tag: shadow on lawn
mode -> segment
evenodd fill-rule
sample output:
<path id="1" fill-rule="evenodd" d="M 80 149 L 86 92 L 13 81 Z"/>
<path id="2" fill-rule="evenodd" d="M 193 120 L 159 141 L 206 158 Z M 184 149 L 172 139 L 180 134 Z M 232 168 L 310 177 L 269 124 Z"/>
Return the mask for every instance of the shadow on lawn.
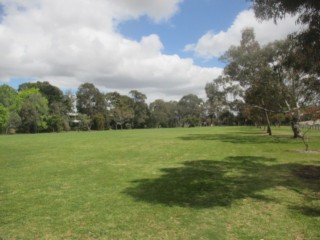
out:
<path id="1" fill-rule="evenodd" d="M 185 136 L 179 137 L 179 139 L 187 141 L 201 140 L 208 141 L 218 141 L 231 143 L 240 144 L 246 144 L 251 143 L 249 144 L 256 143 L 254 144 L 276 143 L 292 143 L 293 139 L 287 136 L 267 136 L 262 134 L 260 135 L 256 134 L 258 133 L 252 134 L 244 134 L 242 133 L 237 135 L 225 134 L 190 134 Z"/>
<path id="2" fill-rule="evenodd" d="M 276 159 L 270 158 L 247 156 L 238 156 L 236 157 L 229 157 L 221 161 L 207 160 L 197 160 L 184 162 L 182 167 L 162 169 L 163 175 L 156 179 L 144 179 L 132 181 L 135 186 L 127 189 L 123 192 L 138 200 L 156 204 L 164 204 L 170 206 L 178 206 L 196 208 L 208 208 L 218 206 L 228 207 L 236 200 L 248 197 L 264 201 L 275 201 L 259 193 L 262 190 L 282 186 L 293 189 L 298 192 L 302 191 L 306 188 L 311 191 L 320 192 L 320 187 L 316 184 L 305 182 L 301 183 L 303 180 L 310 181 L 313 179 L 302 179 L 294 173 L 303 166 L 296 164 L 285 164 L 271 165 Z M 307 209 L 295 209 L 303 213 Z M 315 215 L 319 215 L 319 211 L 314 209 Z"/>

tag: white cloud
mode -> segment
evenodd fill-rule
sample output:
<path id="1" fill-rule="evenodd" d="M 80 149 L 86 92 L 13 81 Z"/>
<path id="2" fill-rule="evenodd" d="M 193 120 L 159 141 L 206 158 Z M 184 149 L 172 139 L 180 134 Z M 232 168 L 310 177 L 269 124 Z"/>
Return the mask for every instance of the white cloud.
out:
<path id="1" fill-rule="evenodd" d="M 138 17 L 142 15 L 148 15 L 152 19 L 157 22 L 164 21 L 168 20 L 171 17 L 178 11 L 178 4 L 184 0 L 152 0 L 154 1 L 146 0 L 134 0 L 136 1 L 128 0 L 116 0 L 118 1 L 110 0 L 106 0 L 113 4 L 118 16 L 122 20 L 127 18 Z"/>
<path id="2" fill-rule="evenodd" d="M 197 43 L 185 46 L 185 51 L 191 51 L 200 57 L 207 59 L 218 57 L 226 51 L 232 45 L 238 45 L 240 41 L 241 37 L 241 31 L 247 27 L 251 27 L 255 29 L 256 38 L 261 44 L 265 44 L 272 41 L 276 40 L 283 39 L 289 34 L 295 31 L 299 30 L 299 26 L 295 25 L 296 18 L 289 16 L 275 24 L 273 20 L 260 22 L 256 19 L 252 10 L 245 10 L 240 13 L 236 18 L 232 25 L 228 29 L 227 31 L 221 31 L 218 33 L 211 31 L 208 32 L 199 39 Z"/>
<path id="3" fill-rule="evenodd" d="M 204 95 L 204 85 L 220 74 L 222 70 L 218 68 L 202 68 L 195 65 L 191 59 L 183 59 L 176 55 L 166 55 L 162 53 L 164 47 L 158 35 L 154 34 L 142 37 L 140 41 L 135 41 L 127 39 L 117 32 L 117 24 L 122 21 L 137 18 L 143 15 L 147 15 L 156 22 L 168 20 L 178 9 L 179 3 L 183 0 L 120 0 L 116 1 L 110 0 L 2 0 L 6 14 L 0 23 L 0 50 L 1 54 L 0 69 L 0 81 L 8 81 L 12 78 L 32 78 L 39 81 L 47 81 L 56 86 L 66 89 L 76 89 L 81 83 L 91 82 L 101 89 L 108 91 L 118 91 L 122 93 L 127 93 L 133 89 L 137 89 L 148 96 L 149 101 L 161 97 L 167 99 L 180 99 L 183 94 L 192 93 Z"/>

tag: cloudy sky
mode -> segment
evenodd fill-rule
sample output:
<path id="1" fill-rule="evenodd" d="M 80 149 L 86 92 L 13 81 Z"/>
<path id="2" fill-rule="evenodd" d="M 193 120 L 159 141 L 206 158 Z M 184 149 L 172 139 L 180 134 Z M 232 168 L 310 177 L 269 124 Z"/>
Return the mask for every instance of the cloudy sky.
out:
<path id="1" fill-rule="evenodd" d="M 47 81 L 64 90 L 76 90 L 81 83 L 91 82 L 103 92 L 117 91 L 124 94 L 134 89 L 146 94 L 149 102 L 159 98 L 167 100 L 179 100 L 184 94 L 193 93 L 205 98 L 204 87 L 222 72 L 223 64 L 218 59 L 230 46 L 239 44 L 242 29 L 246 27 L 254 27 L 257 38 L 262 45 L 283 37 L 297 29 L 294 18 L 288 17 L 276 25 L 271 21 L 262 23 L 256 20 L 248 2 L 243 0 L 94 0 L 0 0 L 0 83 L 16 87 L 25 81 Z"/>

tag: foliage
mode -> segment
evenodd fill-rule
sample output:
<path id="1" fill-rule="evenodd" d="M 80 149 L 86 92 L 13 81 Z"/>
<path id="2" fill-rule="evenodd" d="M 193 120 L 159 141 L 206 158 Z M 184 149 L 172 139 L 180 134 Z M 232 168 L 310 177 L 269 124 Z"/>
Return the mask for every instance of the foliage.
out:
<path id="1" fill-rule="evenodd" d="M 150 109 L 151 119 L 151 126 L 156 128 L 163 127 L 169 128 L 176 127 L 179 125 L 179 121 L 178 110 L 177 105 L 179 104 L 175 101 L 173 101 L 165 102 L 164 100 L 158 99 L 151 103 L 149 109 Z"/>
<path id="2" fill-rule="evenodd" d="M 134 112 L 133 123 L 134 124 L 132 124 L 134 128 L 144 128 L 146 125 L 149 117 L 148 114 L 148 106 L 145 101 L 147 99 L 146 95 L 136 90 L 131 90 L 129 93 L 131 96 L 133 102 L 132 103 L 132 107 Z"/>
<path id="3" fill-rule="evenodd" d="M 320 106 L 307 106 L 309 107 L 305 107 L 302 111 L 302 115 L 301 120 L 304 121 L 315 121 L 320 119 Z"/>
<path id="4" fill-rule="evenodd" d="M 203 100 L 201 99 L 197 96 L 193 94 L 189 94 L 184 96 L 183 96 L 178 103 L 177 106 L 178 111 L 181 125 L 184 126 L 199 126 L 200 124 L 200 118 L 203 108 Z"/>
<path id="5" fill-rule="evenodd" d="M 100 112 L 98 113 L 96 113 L 93 117 L 93 128 L 97 130 L 104 130 L 105 128 L 105 120 L 106 122 L 104 115 Z"/>
<path id="6" fill-rule="evenodd" d="M 300 64 L 299 68 L 311 74 L 313 73 L 320 74 L 320 30 L 320 2 L 316 0 L 251 0 L 253 3 L 253 8 L 257 17 L 264 20 L 272 18 L 275 20 L 285 18 L 287 14 L 299 16 L 297 22 L 306 26 L 299 31 L 291 35 L 290 37 L 297 40 L 298 45 L 299 59 Z"/>
<path id="7" fill-rule="evenodd" d="M 134 116 L 133 101 L 133 99 L 129 97 L 124 95 L 120 95 L 120 94 L 116 92 L 114 92 L 106 94 L 106 99 L 108 110 L 110 125 L 112 125 L 114 129 L 118 129 L 119 126 L 121 129 L 126 128 L 131 128 Z"/>
<path id="8" fill-rule="evenodd" d="M 216 79 L 214 79 L 211 83 L 207 83 L 205 87 L 205 91 L 208 99 L 206 103 L 206 112 L 210 119 L 210 125 L 214 124 L 214 119 L 217 125 L 219 125 L 219 121 L 220 115 L 227 107 L 227 93 L 226 89 L 223 88 L 223 86 L 225 79 L 221 76 Z"/>
<path id="9" fill-rule="evenodd" d="M 16 112 L 14 111 L 9 113 L 9 117 L 6 129 L 6 133 L 8 133 L 9 129 L 14 129 L 14 131 L 20 127 L 22 122 L 21 119 L 20 115 Z"/>
<path id="10" fill-rule="evenodd" d="M 271 125 L 283 121 L 283 115 L 289 112 L 294 138 L 302 137 L 298 125 L 300 114 L 300 106 L 319 105 L 319 92 L 317 88 L 311 87 L 318 83 L 318 79 L 316 75 L 308 74 L 298 67 L 300 63 L 297 60 L 297 48 L 296 41 L 289 39 L 281 41 L 276 41 L 262 47 L 255 39 L 255 35 L 252 29 L 244 29 L 242 33 L 242 38 L 239 46 L 233 46 L 221 57 L 227 64 L 224 70 L 224 75 L 215 81 L 216 89 L 223 87 L 223 84 L 227 86 L 221 93 L 237 93 L 238 99 L 242 99 L 246 106 L 236 107 L 242 111 L 242 115 L 245 119 L 253 121 L 256 125 L 260 126 L 264 124 L 268 126 L 268 132 L 271 136 Z M 219 96 L 217 89 L 214 96 Z M 241 106 L 237 102 L 235 106 Z"/>
<path id="11" fill-rule="evenodd" d="M 81 113 L 78 115 L 79 123 L 78 129 L 80 130 L 89 131 L 91 130 L 92 122 L 91 118 L 87 115 L 85 114 L 81 114 Z"/>
<path id="12" fill-rule="evenodd" d="M 48 128 L 46 120 L 48 116 L 48 102 L 46 98 L 41 95 L 38 89 L 34 88 L 29 89 L 25 89 L 20 91 L 18 95 L 21 102 L 21 107 L 20 112 L 21 122 L 20 131 L 28 133 L 35 133 L 40 132 Z"/>
<path id="13" fill-rule="evenodd" d="M 8 108 L 6 108 L 2 105 L 0 103 L 0 129 L 3 129 L 7 124 L 9 117 L 9 113 L 7 109 Z"/>
<path id="14" fill-rule="evenodd" d="M 96 87 L 91 83 L 84 83 L 79 86 L 77 93 L 77 109 L 79 113 L 85 114 L 89 116 L 91 119 L 96 113 L 107 110 L 106 109 L 106 107 L 104 97 Z"/>
<path id="15" fill-rule="evenodd" d="M 19 86 L 18 91 L 21 91 L 27 89 L 34 88 L 39 89 L 39 92 L 48 100 L 48 104 L 50 105 L 55 102 L 62 102 L 63 100 L 63 94 L 61 90 L 59 88 L 52 85 L 48 82 L 41 82 L 37 81 L 39 82 L 33 83 L 28 82 L 20 85 Z"/>
<path id="16" fill-rule="evenodd" d="M 239 46 L 235 47 L 236 46 L 231 47 L 224 55 L 222 59 L 227 62 L 227 66 L 225 67 L 224 72 L 231 80 L 239 82 L 240 85 L 244 91 L 243 97 L 246 104 L 250 106 L 251 114 L 255 115 L 256 120 L 264 119 L 268 126 L 268 133 L 271 135 L 270 111 L 277 111 L 284 100 L 283 99 L 283 86 L 282 79 L 278 79 L 274 73 L 272 66 L 273 61 L 269 59 L 269 50 L 265 47 L 261 47 L 255 39 L 255 35 L 253 29 L 244 29 L 242 33 L 242 38 Z M 251 107 L 259 109 L 256 111 Z"/>
<path id="17" fill-rule="evenodd" d="M 21 120 L 17 112 L 17 110 L 18 112 L 20 107 L 20 103 L 17 92 L 11 87 L 7 85 L 1 85 L 0 88 L 0 129 L 1 129 L 7 133 L 10 127 L 11 128 L 16 128 L 20 126 L 21 122 Z"/>
<path id="18" fill-rule="evenodd" d="M 1 85 L 0 88 L 0 104 L 5 107 L 10 111 L 17 111 L 19 106 L 18 105 L 17 92 L 11 87 L 7 85 Z"/>

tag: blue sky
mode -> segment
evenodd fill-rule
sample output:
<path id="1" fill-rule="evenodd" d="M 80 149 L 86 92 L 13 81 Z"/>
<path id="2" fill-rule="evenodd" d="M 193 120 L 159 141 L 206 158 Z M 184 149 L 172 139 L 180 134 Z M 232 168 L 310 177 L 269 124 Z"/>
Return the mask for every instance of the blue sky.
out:
<path id="1" fill-rule="evenodd" d="M 239 43 L 242 29 L 246 27 L 254 27 L 258 41 L 263 44 L 279 39 L 298 29 L 294 17 L 288 17 L 276 25 L 271 21 L 260 23 L 255 18 L 248 1 L 242 0 L 114 0 L 1 0 L 0 11 L 0 50 L 2 57 L 0 64 L 0 82 L 15 87 L 26 81 L 46 81 L 65 90 L 76 90 L 79 85 L 85 82 L 92 82 L 103 92 L 117 91 L 126 95 L 130 90 L 135 89 L 146 94 L 149 102 L 159 98 L 167 100 L 178 100 L 185 94 L 193 93 L 205 98 L 204 90 L 205 84 L 212 81 L 222 73 L 224 64 L 218 60 L 219 56 L 231 46 Z"/>
<path id="2" fill-rule="evenodd" d="M 125 36 L 137 40 L 141 39 L 142 36 L 155 33 L 159 35 L 164 45 L 163 53 L 168 54 L 178 54 L 183 57 L 192 57 L 198 65 L 205 66 L 223 66 L 223 64 L 215 58 L 214 59 L 206 60 L 192 56 L 194 55 L 185 51 L 184 50 L 185 45 L 196 42 L 200 37 L 210 30 L 217 32 L 225 30 L 231 25 L 238 14 L 244 10 L 249 9 L 250 3 L 244 0 L 237 1 L 231 0 L 185 0 L 180 6 L 179 10 L 176 15 L 171 18 L 168 22 L 156 23 L 147 17 L 145 16 L 138 19 L 124 22 L 119 25 L 118 30 Z"/>

